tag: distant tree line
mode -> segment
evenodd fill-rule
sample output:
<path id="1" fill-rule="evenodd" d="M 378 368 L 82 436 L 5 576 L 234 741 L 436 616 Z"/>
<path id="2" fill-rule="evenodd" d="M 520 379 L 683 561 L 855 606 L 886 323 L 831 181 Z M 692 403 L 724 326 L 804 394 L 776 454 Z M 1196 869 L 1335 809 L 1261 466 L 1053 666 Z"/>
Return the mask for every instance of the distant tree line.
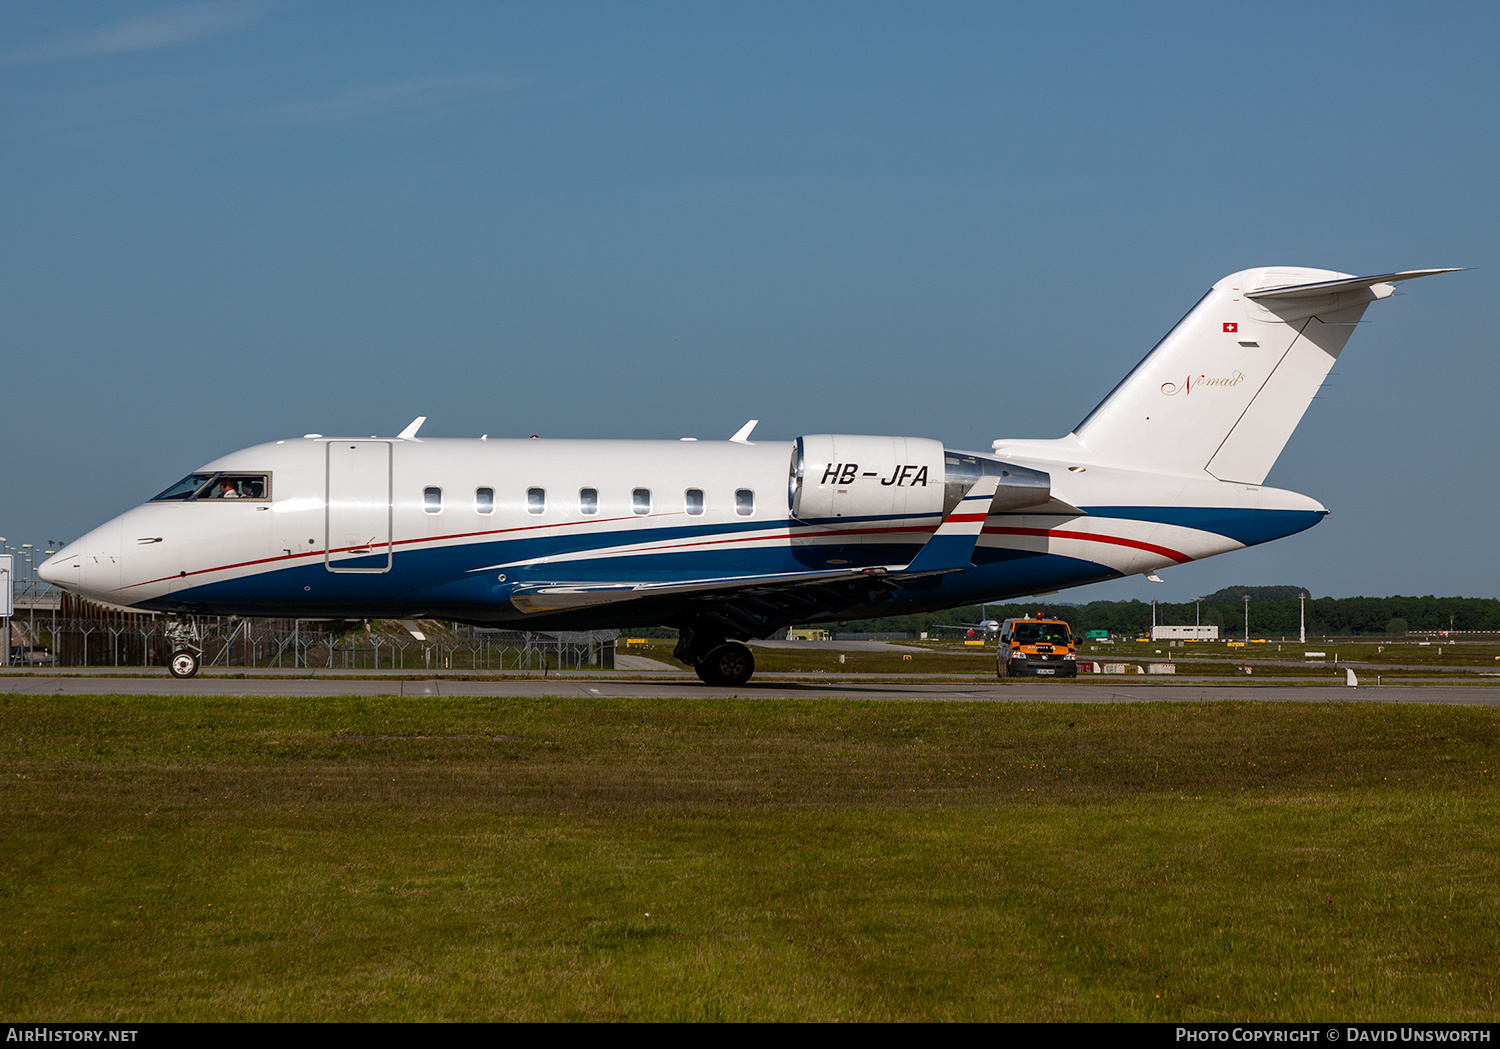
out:
<path id="1" fill-rule="evenodd" d="M 1383 597 L 1318 598 L 1306 600 L 1306 631 L 1309 636 L 1398 636 L 1405 633 L 1447 630 L 1500 632 L 1500 599 L 1426 596 L 1420 597 Z M 1246 609 L 1243 595 L 1249 595 L 1249 630 L 1252 637 L 1296 637 L 1299 630 L 1299 594 L 1308 592 L 1296 587 L 1230 587 L 1195 602 L 1156 604 L 1155 617 L 1159 625 L 1190 625 L 1196 622 L 1220 627 L 1220 636 L 1237 637 L 1243 635 Z M 1152 625 L 1152 604 L 1140 601 L 1097 601 L 1081 605 L 1038 601 L 987 604 L 982 617 L 999 620 L 1031 614 L 1067 620 L 1076 633 L 1102 629 L 1116 635 L 1146 634 Z M 969 606 L 933 613 L 851 621 L 845 626 L 818 624 L 834 630 L 928 632 L 954 637 L 955 631 L 937 631 L 938 626 L 981 621 L 981 606 Z"/>

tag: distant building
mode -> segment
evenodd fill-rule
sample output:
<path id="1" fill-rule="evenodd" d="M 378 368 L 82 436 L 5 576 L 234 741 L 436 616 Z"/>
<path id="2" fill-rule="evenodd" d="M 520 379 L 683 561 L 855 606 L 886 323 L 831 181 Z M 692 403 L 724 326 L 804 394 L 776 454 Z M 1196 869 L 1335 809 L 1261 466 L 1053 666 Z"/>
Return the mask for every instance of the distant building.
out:
<path id="1" fill-rule="evenodd" d="M 1151 640 L 1177 640 L 1181 639 L 1198 640 L 1217 640 L 1219 636 L 1219 627 L 1215 625 L 1185 625 L 1183 626 L 1156 626 L 1152 628 Z"/>

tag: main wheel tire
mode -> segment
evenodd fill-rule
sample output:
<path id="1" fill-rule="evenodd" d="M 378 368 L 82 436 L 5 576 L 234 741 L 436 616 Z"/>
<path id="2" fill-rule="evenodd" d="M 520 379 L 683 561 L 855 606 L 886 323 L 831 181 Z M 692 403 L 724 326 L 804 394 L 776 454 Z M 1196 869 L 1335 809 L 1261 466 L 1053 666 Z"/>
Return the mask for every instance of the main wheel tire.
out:
<path id="1" fill-rule="evenodd" d="M 696 669 L 701 679 L 709 684 L 722 687 L 734 687 L 745 684 L 754 673 L 754 657 L 748 647 L 738 642 L 728 642 L 711 650 L 698 665 Z"/>
<path id="2" fill-rule="evenodd" d="M 168 669 L 172 676 L 182 679 L 192 678 L 198 671 L 200 663 L 199 656 L 190 650 L 181 649 L 173 652 L 169 660 Z"/>

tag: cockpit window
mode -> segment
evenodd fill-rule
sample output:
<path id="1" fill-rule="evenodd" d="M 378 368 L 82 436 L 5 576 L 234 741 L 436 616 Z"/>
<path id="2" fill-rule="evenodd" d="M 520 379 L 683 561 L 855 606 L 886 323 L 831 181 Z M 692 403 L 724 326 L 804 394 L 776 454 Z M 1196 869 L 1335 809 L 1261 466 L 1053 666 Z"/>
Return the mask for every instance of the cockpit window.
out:
<path id="1" fill-rule="evenodd" d="M 202 473 L 190 475 L 155 497 L 152 501 L 253 500 L 264 501 L 269 499 L 269 475 L 221 472 L 212 474 Z"/>
<path id="2" fill-rule="evenodd" d="M 154 497 L 152 501 L 187 500 L 214 475 L 203 473 L 195 473 L 184 478 Z"/>

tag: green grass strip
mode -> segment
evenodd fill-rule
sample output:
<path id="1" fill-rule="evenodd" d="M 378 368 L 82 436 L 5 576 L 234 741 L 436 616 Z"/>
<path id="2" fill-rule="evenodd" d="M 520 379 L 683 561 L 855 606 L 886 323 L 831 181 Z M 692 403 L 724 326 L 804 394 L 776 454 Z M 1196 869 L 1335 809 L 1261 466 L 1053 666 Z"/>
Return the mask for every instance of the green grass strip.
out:
<path id="1" fill-rule="evenodd" d="M 1500 712 L 1485 708 L 1367 704 L 1045 704 L 723 700 L 60 697 L 0 696 L 0 1021 L 630 1019 L 1494 1021 L 1500 936 L 1500 815 L 1495 778 Z"/>

